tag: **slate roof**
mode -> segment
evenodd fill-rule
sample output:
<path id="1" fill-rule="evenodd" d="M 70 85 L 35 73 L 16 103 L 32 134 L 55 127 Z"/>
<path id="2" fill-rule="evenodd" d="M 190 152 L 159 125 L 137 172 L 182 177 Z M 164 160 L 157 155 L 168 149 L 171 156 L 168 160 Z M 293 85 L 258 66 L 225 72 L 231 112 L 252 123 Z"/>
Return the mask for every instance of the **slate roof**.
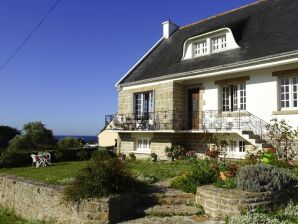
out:
<path id="1" fill-rule="evenodd" d="M 162 40 L 160 44 L 120 82 L 120 84 L 155 78 L 167 75 L 195 70 L 202 69 L 259 58 L 291 51 L 298 50 L 298 0 L 266 0 L 261 1 L 200 21 L 180 28 L 176 31 L 167 39 Z M 181 61 L 183 50 L 183 44 L 185 40 L 191 37 L 222 28 L 227 27 L 231 29 L 240 48 L 223 52 Z"/>

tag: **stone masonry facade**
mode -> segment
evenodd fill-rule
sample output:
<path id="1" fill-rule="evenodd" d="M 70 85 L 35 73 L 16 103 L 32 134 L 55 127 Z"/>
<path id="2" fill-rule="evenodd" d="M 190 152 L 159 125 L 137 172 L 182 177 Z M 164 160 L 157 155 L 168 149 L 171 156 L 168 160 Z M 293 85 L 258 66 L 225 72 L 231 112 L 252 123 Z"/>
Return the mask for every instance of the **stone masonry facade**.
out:
<path id="1" fill-rule="evenodd" d="M 188 133 L 186 134 L 170 133 L 174 130 L 181 130 L 185 129 L 188 116 L 187 112 L 188 110 L 188 89 L 183 85 L 179 83 L 169 82 L 137 88 L 123 89 L 118 91 L 118 114 L 125 115 L 125 114 L 130 115 L 134 113 L 134 94 L 142 92 L 154 91 L 154 110 L 157 115 L 155 118 L 161 123 L 162 127 L 166 127 L 169 131 L 168 133 L 152 132 L 127 132 L 123 133 L 119 132 L 118 147 L 118 151 L 128 155 L 131 152 L 135 152 L 137 157 L 148 157 L 148 155 L 137 154 L 136 149 L 136 144 L 137 138 L 147 137 L 151 139 L 151 152 L 157 154 L 160 159 L 167 159 L 164 151 L 166 146 L 170 147 L 174 144 L 180 143 L 192 150 L 201 151 L 206 147 L 203 145 L 199 134 L 194 134 Z M 200 85 L 196 86 L 196 88 L 200 88 L 199 96 L 200 100 L 200 110 L 203 110 L 204 100 L 203 101 L 204 88 Z M 166 122 L 168 126 L 164 126 Z"/>
<path id="2" fill-rule="evenodd" d="M 165 147 L 170 147 L 175 144 L 182 144 L 190 150 L 193 150 L 199 153 L 204 153 L 208 145 L 202 142 L 203 134 L 199 133 L 143 133 L 119 133 L 119 138 L 118 151 L 127 155 L 133 151 L 138 158 L 145 158 L 149 156 L 148 154 L 144 154 L 136 152 L 136 142 L 138 138 L 151 138 L 151 153 L 156 153 L 159 159 L 163 160 L 167 159 L 165 152 Z"/>

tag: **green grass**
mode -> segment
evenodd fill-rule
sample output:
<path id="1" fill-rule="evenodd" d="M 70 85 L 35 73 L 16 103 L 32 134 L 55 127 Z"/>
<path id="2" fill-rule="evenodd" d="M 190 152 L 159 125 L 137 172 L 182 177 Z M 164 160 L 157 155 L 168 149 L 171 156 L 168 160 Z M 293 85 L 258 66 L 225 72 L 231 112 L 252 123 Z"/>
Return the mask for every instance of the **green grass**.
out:
<path id="1" fill-rule="evenodd" d="M 29 221 L 24 219 L 19 216 L 18 216 L 12 211 L 6 208 L 0 207 L 0 224 L 45 224 L 48 222 L 40 221 Z"/>
<path id="2" fill-rule="evenodd" d="M 140 161 L 136 161 L 132 162 L 132 161 L 127 162 L 128 169 L 135 175 L 151 176 L 155 176 L 156 180 L 160 180 L 177 176 L 187 171 L 191 171 L 191 169 L 194 165 L 194 162 L 190 160 L 184 160 L 172 162 L 154 162 L 156 163 L 146 161 L 142 161 L 138 160 Z"/>
<path id="3" fill-rule="evenodd" d="M 0 169 L 0 173 L 4 173 L 6 174 L 20 176 L 26 178 L 40 181 L 45 183 L 54 184 L 64 184 L 73 178 L 78 172 L 81 169 L 86 166 L 86 161 L 78 161 L 74 162 L 64 162 L 51 165 L 53 166 L 47 167 L 34 168 L 30 167 L 8 168 L 2 168 Z"/>
<path id="4" fill-rule="evenodd" d="M 34 168 L 30 167 L 8 168 L 1 168 L 0 173 L 19 176 L 26 178 L 40 181 L 45 183 L 56 184 L 64 184 L 68 182 L 83 168 L 84 168 L 87 162 L 85 161 L 77 161 L 75 162 L 66 162 L 54 164 L 50 167 L 46 167 Z M 146 161 L 127 161 L 126 163 L 128 168 L 134 175 L 139 176 L 141 175 L 146 177 L 149 176 L 154 176 L 154 179 L 157 181 L 162 179 L 174 177 L 186 171 L 190 171 L 193 162 L 189 161 L 165 162 L 158 162 L 154 163 Z"/>

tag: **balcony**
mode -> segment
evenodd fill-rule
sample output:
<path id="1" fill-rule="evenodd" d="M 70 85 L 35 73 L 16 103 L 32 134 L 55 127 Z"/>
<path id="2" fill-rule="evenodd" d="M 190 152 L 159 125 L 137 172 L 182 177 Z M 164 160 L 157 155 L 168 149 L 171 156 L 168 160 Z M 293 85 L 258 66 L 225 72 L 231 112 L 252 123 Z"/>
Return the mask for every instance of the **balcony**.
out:
<path id="1" fill-rule="evenodd" d="M 106 115 L 105 119 L 106 129 L 122 131 L 207 131 L 211 132 L 230 131 L 252 131 L 256 134 L 262 136 L 266 131 L 266 127 L 267 123 L 249 112 L 244 110 L 230 111 L 207 110 L 205 111 L 194 111 L 191 113 L 186 113 L 182 111 L 158 111 L 150 113 L 136 114 L 126 114 Z"/>

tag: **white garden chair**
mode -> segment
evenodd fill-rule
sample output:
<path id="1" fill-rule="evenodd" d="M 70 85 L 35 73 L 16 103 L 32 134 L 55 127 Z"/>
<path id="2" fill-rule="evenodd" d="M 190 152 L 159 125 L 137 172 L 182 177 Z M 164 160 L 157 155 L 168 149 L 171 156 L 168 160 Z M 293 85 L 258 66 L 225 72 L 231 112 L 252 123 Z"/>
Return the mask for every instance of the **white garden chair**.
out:
<path id="1" fill-rule="evenodd" d="M 32 168 L 35 164 L 36 166 L 37 160 L 36 159 L 36 155 L 35 154 L 31 154 L 32 162 Z"/>
<path id="2" fill-rule="evenodd" d="M 46 152 L 44 156 L 45 160 L 45 165 L 51 165 L 51 154 L 47 152 L 47 154 Z"/>
<path id="3" fill-rule="evenodd" d="M 36 168 L 38 168 L 40 166 L 45 166 L 45 158 L 41 157 L 43 156 L 35 155 L 35 160 Z"/>

